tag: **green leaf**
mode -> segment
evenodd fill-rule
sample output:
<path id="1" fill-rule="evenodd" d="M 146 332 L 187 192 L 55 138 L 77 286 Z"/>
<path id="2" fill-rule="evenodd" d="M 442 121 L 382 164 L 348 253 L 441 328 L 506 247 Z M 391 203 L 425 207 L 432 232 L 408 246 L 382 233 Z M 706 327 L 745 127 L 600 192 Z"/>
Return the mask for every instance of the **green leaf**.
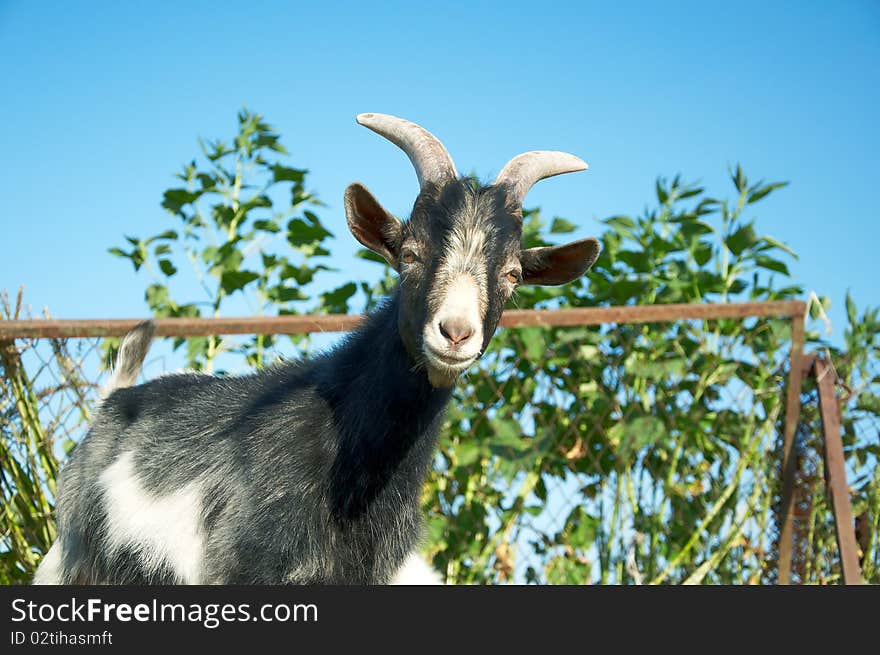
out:
<path id="1" fill-rule="evenodd" d="M 644 416 L 628 417 L 625 421 L 614 426 L 614 438 L 610 429 L 609 434 L 613 444 L 617 446 L 621 457 L 627 458 L 644 447 L 657 442 L 665 435 L 665 426 L 658 417 L 650 416 Z"/>
<path id="2" fill-rule="evenodd" d="M 148 286 L 145 292 L 145 298 L 150 308 L 155 311 L 164 308 L 168 300 L 168 289 L 163 285 L 153 284 Z"/>
<path id="3" fill-rule="evenodd" d="M 260 277 L 258 273 L 246 270 L 223 271 L 220 279 L 220 283 L 223 290 L 228 294 L 243 289 L 246 285 Z"/>
<path id="4" fill-rule="evenodd" d="M 165 275 L 169 277 L 174 275 L 178 271 L 172 263 L 172 262 L 166 259 L 159 260 L 159 268 Z"/>
<path id="5" fill-rule="evenodd" d="M 202 192 L 213 191 L 217 183 L 217 179 L 213 176 L 207 173 L 200 172 L 195 176 L 198 180 L 202 187 Z"/>
<path id="6" fill-rule="evenodd" d="M 698 266 L 704 266 L 711 258 L 713 254 L 713 248 L 711 243 L 700 242 L 693 252 L 694 259 Z"/>
<path id="7" fill-rule="evenodd" d="M 175 317 L 196 317 L 200 316 L 199 308 L 194 304 L 185 304 L 183 305 L 177 305 L 170 310 L 169 315 Z"/>
<path id="8" fill-rule="evenodd" d="M 294 287 L 286 287 L 278 284 L 277 286 L 270 288 L 267 292 L 269 299 L 277 303 L 286 303 L 296 301 L 301 301 L 308 300 L 309 296 L 303 293 L 301 289 Z"/>
<path id="9" fill-rule="evenodd" d="M 705 222 L 694 218 L 690 218 L 686 220 L 676 220 L 680 217 L 673 217 L 670 222 L 679 223 L 681 232 L 686 238 L 691 238 L 695 236 L 700 236 L 712 233 L 715 231 L 712 226 Z"/>
<path id="10" fill-rule="evenodd" d="M 755 245 L 759 241 L 754 229 L 753 223 L 749 223 L 742 226 L 731 234 L 724 240 L 731 253 L 738 257 L 743 251 Z"/>
<path id="11" fill-rule="evenodd" d="M 625 362 L 625 369 L 629 375 L 658 380 L 669 380 L 683 375 L 687 369 L 689 363 L 685 358 L 673 356 L 663 356 L 656 359 L 654 354 L 632 353 Z"/>
<path id="12" fill-rule="evenodd" d="M 273 220 L 258 220 L 253 223 L 255 229 L 271 233 L 277 233 L 281 231 L 281 227 Z"/>
<path id="13" fill-rule="evenodd" d="M 313 222 L 308 223 L 302 219 L 294 218 L 288 224 L 288 234 L 287 239 L 291 246 L 298 248 L 302 246 L 313 245 L 317 244 L 327 237 L 332 236 L 332 234 L 322 226 Z"/>
<path id="14" fill-rule="evenodd" d="M 658 178 L 655 184 L 656 189 L 656 193 L 658 200 L 661 205 L 666 203 L 669 196 L 667 191 L 663 188 L 662 183 L 662 179 Z"/>
<path id="15" fill-rule="evenodd" d="M 855 303 L 849 291 L 847 291 L 845 298 L 845 304 L 848 320 L 850 325 L 855 325 L 857 322 L 857 311 Z"/>
<path id="16" fill-rule="evenodd" d="M 225 271 L 236 271 L 240 268 L 244 258 L 237 246 L 239 240 L 234 240 L 223 244 L 219 249 L 212 246 L 206 247 L 202 254 L 203 260 L 210 265 L 210 272 L 219 280 Z"/>
<path id="17" fill-rule="evenodd" d="M 523 328 L 519 330 L 519 338 L 524 348 L 524 355 L 529 361 L 538 362 L 542 360 L 545 354 L 547 347 L 546 338 L 547 334 L 545 330 L 541 328 L 534 327 L 532 328 Z"/>
<path id="18" fill-rule="evenodd" d="M 613 230 L 625 237 L 631 237 L 636 227 L 635 221 L 629 217 L 620 215 L 622 216 L 613 216 L 602 221 Z"/>
<path id="19" fill-rule="evenodd" d="M 769 236 L 765 236 L 760 239 L 766 244 L 766 247 L 771 248 L 777 248 L 782 250 L 790 255 L 796 259 L 798 258 L 796 253 L 787 245 Z"/>
<path id="20" fill-rule="evenodd" d="M 784 274 L 785 275 L 789 275 L 788 269 L 785 263 L 763 255 L 758 255 L 755 261 L 757 266 L 763 268 Z"/>
<path id="21" fill-rule="evenodd" d="M 208 347 L 208 340 L 204 337 L 195 337 L 187 340 L 187 355 L 190 362 L 199 371 L 202 367 L 202 363 L 207 355 Z"/>
<path id="22" fill-rule="evenodd" d="M 127 241 L 134 246 L 131 252 L 127 253 L 118 248 L 112 248 L 107 251 L 119 257 L 128 258 L 132 263 L 135 271 L 138 271 L 147 259 L 148 253 L 145 243 L 135 237 L 125 236 Z"/>
<path id="23" fill-rule="evenodd" d="M 522 446 L 523 440 L 522 429 L 518 422 L 510 419 L 495 419 L 490 422 L 495 433 L 492 438 L 495 445 L 507 447 L 518 448 Z"/>
<path id="24" fill-rule="evenodd" d="M 747 180 L 743 171 L 740 165 L 737 165 L 735 172 L 736 173 L 732 173 L 731 178 L 738 191 L 741 192 L 745 191 L 747 187 Z"/>
<path id="25" fill-rule="evenodd" d="M 576 225 L 562 218 L 554 218 L 550 230 L 551 233 L 557 234 L 574 232 L 577 228 Z"/>
<path id="26" fill-rule="evenodd" d="M 253 209 L 262 207 L 263 208 L 272 207 L 272 201 L 266 196 L 261 194 L 252 197 L 240 205 L 239 212 L 247 213 Z"/>
<path id="27" fill-rule="evenodd" d="M 285 264 L 282 268 L 279 274 L 280 279 L 285 280 L 290 279 L 294 279 L 298 285 L 302 286 L 307 284 L 312 281 L 317 270 L 322 270 L 327 267 L 318 267 L 314 268 L 304 264 L 300 266 L 294 266 L 290 264 Z"/>
<path id="28" fill-rule="evenodd" d="M 220 204 L 218 204 L 213 206 L 211 211 L 212 217 L 216 225 L 221 228 L 224 232 L 228 230 L 237 216 L 237 212 L 231 206 Z"/>
<path id="29" fill-rule="evenodd" d="M 302 169 L 297 169 L 284 166 L 279 164 L 276 164 L 271 167 L 274 182 L 281 182 L 288 181 L 296 183 L 302 183 L 308 170 Z"/>
<path id="30" fill-rule="evenodd" d="M 388 262 L 381 256 L 367 249 L 360 249 L 355 253 L 355 257 L 357 257 L 369 261 L 385 265 L 388 265 Z"/>
<path id="31" fill-rule="evenodd" d="M 589 513 L 581 506 L 576 506 L 571 512 L 566 520 L 563 538 L 563 543 L 568 543 L 575 547 L 588 548 L 593 545 L 599 525 L 599 519 Z"/>
<path id="32" fill-rule="evenodd" d="M 347 301 L 357 292 L 357 286 L 354 282 L 350 282 L 339 287 L 332 291 L 321 294 L 322 304 L 330 313 L 346 313 L 348 310 Z"/>
<path id="33" fill-rule="evenodd" d="M 809 305 L 811 319 L 817 319 L 820 315 L 820 310 L 824 310 L 827 312 L 831 307 L 831 303 L 830 299 L 826 296 L 819 297 L 819 303 L 821 306 L 816 306 L 816 303 L 812 302 Z"/>
<path id="34" fill-rule="evenodd" d="M 678 195 L 678 199 L 685 199 L 693 197 L 699 195 L 704 192 L 704 188 L 700 187 L 694 187 L 684 191 Z"/>
<path id="35" fill-rule="evenodd" d="M 182 188 L 165 190 L 161 206 L 174 214 L 180 214 L 183 207 L 188 204 L 194 203 L 201 196 L 201 192 L 191 192 Z"/>
<path id="36" fill-rule="evenodd" d="M 718 200 L 711 198 L 703 198 L 698 204 L 694 211 L 697 216 L 703 216 L 713 214 L 718 210 L 720 203 Z"/>
<path id="37" fill-rule="evenodd" d="M 644 251 L 637 251 L 621 250 L 616 255 L 616 259 L 626 264 L 634 271 L 638 273 L 645 273 L 651 271 L 653 267 L 649 254 Z"/>
<path id="38" fill-rule="evenodd" d="M 478 444 L 472 440 L 467 440 L 462 442 L 454 449 L 458 460 L 458 466 L 470 466 L 478 460 L 480 456 L 480 449 Z"/>
<path id="39" fill-rule="evenodd" d="M 731 284 L 729 288 L 729 294 L 736 295 L 743 292 L 748 288 L 748 284 L 744 281 L 740 279 L 735 279 Z"/>
<path id="40" fill-rule="evenodd" d="M 752 190 L 747 199 L 747 203 L 751 204 L 756 202 L 763 198 L 773 191 L 780 188 L 787 186 L 788 182 L 780 182 L 766 185 Z"/>

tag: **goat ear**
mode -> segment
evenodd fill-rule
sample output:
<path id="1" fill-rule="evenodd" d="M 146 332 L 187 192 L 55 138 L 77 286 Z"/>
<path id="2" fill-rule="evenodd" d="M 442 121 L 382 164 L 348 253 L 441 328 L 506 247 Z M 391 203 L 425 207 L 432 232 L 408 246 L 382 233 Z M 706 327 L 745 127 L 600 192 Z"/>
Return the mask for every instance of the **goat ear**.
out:
<path id="1" fill-rule="evenodd" d="M 595 263 L 600 251 L 600 246 L 598 240 L 594 238 L 588 238 L 560 246 L 530 248 L 522 251 L 520 258 L 522 269 L 522 283 L 537 285 L 560 285 L 573 281 L 585 273 Z"/>
<path id="2" fill-rule="evenodd" d="M 348 227 L 356 239 L 367 248 L 383 257 L 393 268 L 398 269 L 399 246 L 401 241 L 403 227 L 401 222 L 386 210 L 364 186 L 358 183 L 353 183 L 345 190 L 344 205 Z"/>

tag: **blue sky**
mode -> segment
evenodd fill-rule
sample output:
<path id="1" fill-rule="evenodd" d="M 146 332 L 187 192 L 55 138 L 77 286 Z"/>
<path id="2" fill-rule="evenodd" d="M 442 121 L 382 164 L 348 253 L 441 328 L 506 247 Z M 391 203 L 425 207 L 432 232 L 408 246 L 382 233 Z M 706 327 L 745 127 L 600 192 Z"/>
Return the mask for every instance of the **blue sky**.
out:
<path id="1" fill-rule="evenodd" d="M 728 193 L 727 167 L 740 161 L 751 179 L 789 180 L 792 185 L 756 206 L 758 229 L 790 244 L 802 256 L 791 269 L 805 287 L 833 297 L 836 337 L 843 331 L 843 295 L 850 288 L 859 306 L 880 304 L 873 261 L 880 235 L 875 188 L 880 177 L 878 110 L 880 103 L 880 4 L 869 0 L 844 2 L 490 3 L 206 3 L 35 2 L 0 0 L 0 145 L 4 154 L 0 288 L 26 287 L 26 297 L 35 311 L 47 305 L 57 318 L 145 316 L 144 279 L 105 251 L 128 234 L 148 235 L 173 225 L 158 203 L 181 165 L 197 154 L 196 138 L 232 135 L 236 111 L 244 105 L 265 115 L 283 134 L 294 164 L 310 168 L 310 184 L 329 206 L 320 215 L 339 238 L 337 265 L 350 274 L 366 264 L 350 263 L 355 241 L 345 232 L 341 199 L 346 184 L 362 180 L 392 211 L 405 216 L 418 189 L 412 169 L 400 151 L 354 123 L 356 113 L 373 111 L 397 114 L 424 124 L 444 140 L 460 169 L 491 177 L 511 156 L 530 149 L 562 149 L 588 160 L 591 171 L 538 184 L 526 203 L 579 223 L 578 237 L 598 232 L 597 220 L 616 213 L 638 213 L 652 201 L 654 178 L 661 175 L 699 179 L 716 194 Z"/>

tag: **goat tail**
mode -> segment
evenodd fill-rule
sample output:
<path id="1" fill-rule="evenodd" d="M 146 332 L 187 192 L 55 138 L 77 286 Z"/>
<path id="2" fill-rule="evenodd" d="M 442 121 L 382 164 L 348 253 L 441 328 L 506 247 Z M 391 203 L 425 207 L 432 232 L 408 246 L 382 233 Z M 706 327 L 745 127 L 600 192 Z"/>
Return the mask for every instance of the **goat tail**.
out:
<path id="1" fill-rule="evenodd" d="M 129 387 L 135 384 L 146 356 L 149 350 L 155 331 L 155 323 L 151 320 L 146 320 L 138 324 L 125 335 L 120 345 L 115 365 L 110 379 L 100 393 L 102 399 L 107 398 L 115 389 Z"/>

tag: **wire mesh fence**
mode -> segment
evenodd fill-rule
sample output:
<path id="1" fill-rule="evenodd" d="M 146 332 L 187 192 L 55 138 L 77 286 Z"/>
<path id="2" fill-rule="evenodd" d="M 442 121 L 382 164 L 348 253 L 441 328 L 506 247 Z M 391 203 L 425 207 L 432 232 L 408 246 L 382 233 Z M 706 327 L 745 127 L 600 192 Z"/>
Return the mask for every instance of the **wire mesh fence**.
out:
<path id="1" fill-rule="evenodd" d="M 427 520 L 426 553 L 449 583 L 763 583 L 775 581 L 779 538 L 780 470 L 793 323 L 803 317 L 803 303 L 741 304 L 509 312 L 485 357 L 459 382 L 424 493 Z M 43 323 L 11 340 L 8 329 L 1 335 L 3 503 L 0 582 L 25 582 L 54 535 L 51 514 L 57 468 L 84 434 L 116 340 L 102 336 L 50 338 L 44 334 L 120 335 L 134 322 L 106 321 L 88 325 Z M 144 369 L 145 378 L 176 370 L 194 359 L 211 371 L 230 375 L 283 358 L 294 359 L 328 346 L 341 335 L 316 332 L 352 328 L 358 317 L 286 317 L 282 319 L 234 319 L 228 322 L 160 320 L 157 333 L 167 338 L 153 347 Z M 815 416 L 807 394 L 795 442 L 799 475 L 796 486 L 793 573 L 796 582 L 838 582 L 833 522 L 825 509 Z M 878 478 L 869 448 L 864 462 L 849 461 L 856 485 L 865 575 L 876 576 Z M 877 413 L 861 399 L 848 402 L 845 429 L 855 444 L 877 433 Z"/>
<path id="2" fill-rule="evenodd" d="M 859 562 L 863 579 L 874 584 L 880 583 L 880 362 L 873 358 L 867 358 L 862 369 L 854 371 L 848 384 L 841 388 L 844 449 L 853 463 L 851 481 L 855 522 L 855 535 L 860 555 Z"/>
<path id="3" fill-rule="evenodd" d="M 773 462 L 782 410 L 789 329 L 787 320 L 755 319 L 748 326 L 741 320 L 622 324 L 559 328 L 526 328 L 503 333 L 491 358 L 463 383 L 443 439 L 429 505 L 434 556 L 452 579 L 470 582 L 498 581 L 567 583 L 758 582 L 766 576 L 772 529 L 771 505 L 776 489 Z"/>
<path id="4" fill-rule="evenodd" d="M 832 377 L 836 396 L 843 452 L 846 459 L 848 489 L 854 518 L 854 536 L 860 573 L 865 582 L 880 583 L 880 552 L 878 540 L 880 533 L 880 441 L 880 367 L 875 360 L 864 360 L 861 367 L 851 368 L 846 355 L 837 358 L 841 371 L 834 368 L 831 353 L 826 351 L 818 361 L 829 363 L 819 373 L 806 379 L 801 397 L 802 407 L 794 444 L 796 462 L 794 484 L 792 558 L 792 582 L 803 584 L 822 584 L 839 583 L 842 579 L 842 553 L 833 518 L 834 510 L 832 499 L 828 492 L 830 471 L 824 450 L 820 395 L 821 377 L 827 375 Z"/>

